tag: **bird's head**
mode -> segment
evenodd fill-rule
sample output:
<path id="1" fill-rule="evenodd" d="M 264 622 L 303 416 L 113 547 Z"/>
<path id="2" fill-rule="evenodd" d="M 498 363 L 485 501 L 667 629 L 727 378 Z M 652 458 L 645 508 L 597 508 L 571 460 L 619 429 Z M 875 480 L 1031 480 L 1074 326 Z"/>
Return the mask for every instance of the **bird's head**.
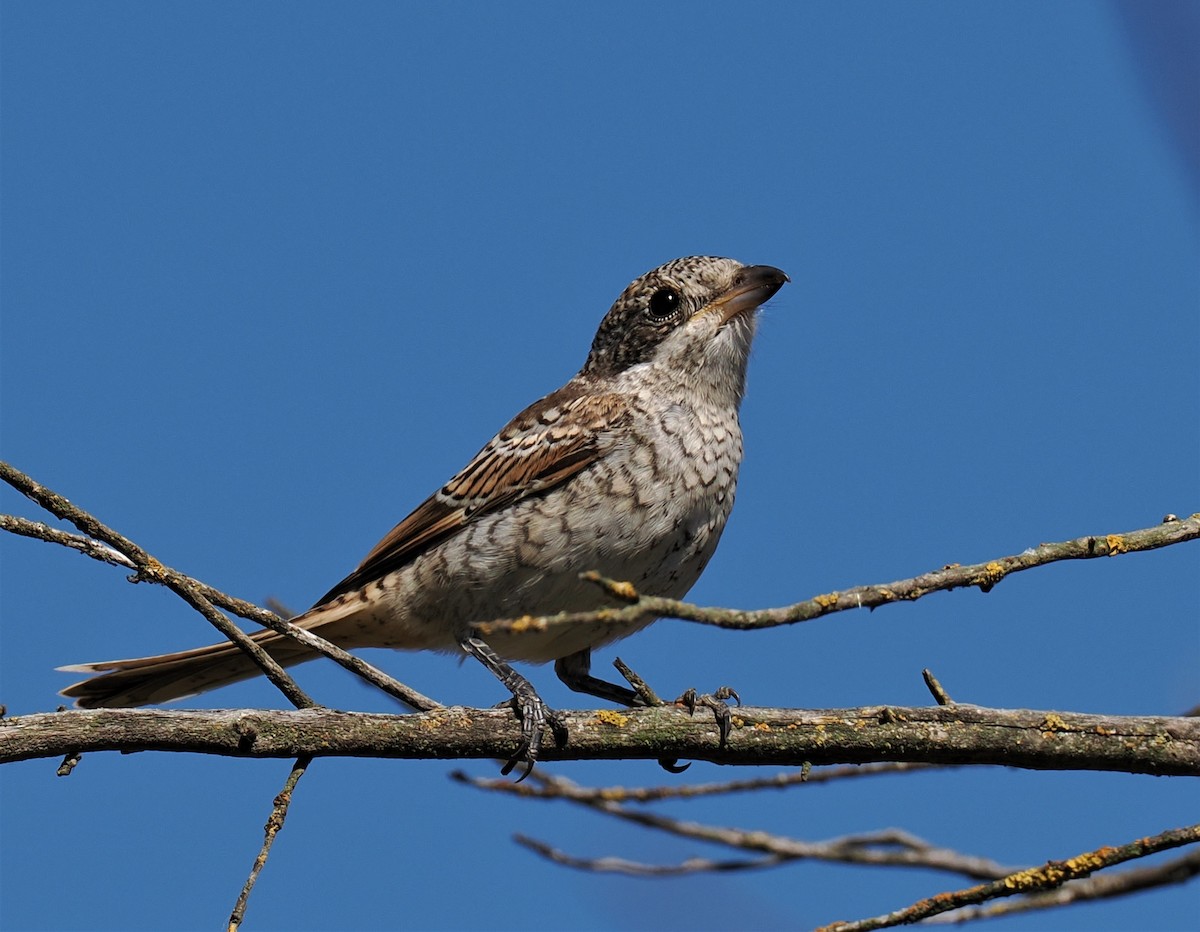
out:
<path id="1" fill-rule="evenodd" d="M 765 265 L 748 266 L 730 258 L 694 256 L 676 259 L 635 279 L 619 296 L 600 325 L 581 375 L 612 378 L 642 365 L 666 369 L 684 380 L 692 376 L 732 389 L 740 400 L 749 349 L 754 333 L 757 308 L 775 294 L 790 278 L 778 268 Z"/>

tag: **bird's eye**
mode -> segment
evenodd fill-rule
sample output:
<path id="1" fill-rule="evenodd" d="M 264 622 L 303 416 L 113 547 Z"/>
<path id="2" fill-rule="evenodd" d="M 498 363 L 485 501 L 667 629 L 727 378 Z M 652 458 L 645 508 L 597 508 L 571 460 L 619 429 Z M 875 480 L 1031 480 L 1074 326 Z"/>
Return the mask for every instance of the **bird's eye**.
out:
<path id="1" fill-rule="evenodd" d="M 648 312 L 651 317 L 660 320 L 667 318 L 674 314 L 680 305 L 680 293 L 672 288 L 661 288 L 652 294 L 648 303 Z"/>

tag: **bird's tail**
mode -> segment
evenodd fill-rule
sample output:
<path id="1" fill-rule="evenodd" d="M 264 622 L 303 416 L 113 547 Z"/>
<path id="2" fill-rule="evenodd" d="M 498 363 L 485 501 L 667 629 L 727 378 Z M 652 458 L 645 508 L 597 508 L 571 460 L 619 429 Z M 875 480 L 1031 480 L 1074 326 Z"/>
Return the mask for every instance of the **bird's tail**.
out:
<path id="1" fill-rule="evenodd" d="M 125 708 L 160 703 L 183 698 L 260 675 L 262 671 L 247 654 L 231 642 L 226 642 L 174 653 L 138 658 L 90 663 L 60 667 L 61 671 L 102 674 L 73 684 L 62 691 L 61 695 L 75 699 L 75 706 L 82 708 Z M 267 628 L 249 635 L 284 667 L 313 659 L 320 654 L 287 637 Z M 314 610 L 291 621 L 309 630 L 334 620 L 328 610 L 340 607 L 335 604 Z"/>

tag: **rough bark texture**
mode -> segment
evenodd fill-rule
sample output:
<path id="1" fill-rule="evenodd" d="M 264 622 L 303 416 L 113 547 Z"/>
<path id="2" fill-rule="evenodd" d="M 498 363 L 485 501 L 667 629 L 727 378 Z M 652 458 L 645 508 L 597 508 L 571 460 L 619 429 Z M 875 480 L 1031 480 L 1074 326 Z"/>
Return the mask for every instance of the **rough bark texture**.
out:
<path id="1" fill-rule="evenodd" d="M 566 747 L 545 746 L 543 760 L 626 759 L 666 759 L 705 760 L 728 764 L 813 765 L 875 761 L 914 761 L 945 764 L 989 764 L 1035 769 L 1098 770 L 1165 775 L 1200 775 L 1200 719 L 1179 717 L 1119 717 L 955 705 L 918 708 L 882 707 L 830 710 L 736 708 L 729 740 L 722 748 L 711 712 L 698 710 L 694 718 L 678 706 L 634 710 L 564 711 L 569 737 Z M 193 752 L 245 757 L 360 756 L 403 758 L 508 758 L 519 741 L 520 727 L 510 711 L 449 708 L 409 715 L 351 713 L 317 708 L 292 711 L 230 710 L 205 711 L 105 710 L 42 713 L 0 720 L 0 763 L 102 750 Z"/>

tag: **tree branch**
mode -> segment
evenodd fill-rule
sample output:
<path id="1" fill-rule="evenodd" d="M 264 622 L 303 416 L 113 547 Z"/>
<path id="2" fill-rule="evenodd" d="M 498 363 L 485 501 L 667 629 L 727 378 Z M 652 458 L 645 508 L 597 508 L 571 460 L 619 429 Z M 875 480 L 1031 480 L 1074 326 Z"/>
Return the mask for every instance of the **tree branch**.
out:
<path id="1" fill-rule="evenodd" d="M 236 902 L 227 925 L 227 932 L 237 932 L 243 922 L 248 901 L 260 874 L 265 865 L 277 835 L 283 827 L 296 785 L 307 769 L 311 761 L 310 757 L 304 756 L 296 760 L 282 789 L 273 802 L 272 811 L 264 827 L 264 840 Z"/>
<path id="2" fill-rule="evenodd" d="M 1063 861 L 1050 861 L 1041 867 L 1017 872 L 993 882 L 924 899 L 906 908 L 884 915 L 852 922 L 834 922 L 817 932 L 863 932 L 916 922 L 963 907 L 1014 895 L 1029 895 L 1059 888 L 1070 881 L 1088 876 L 1097 871 L 1160 851 L 1200 842 L 1200 824 L 1174 829 L 1116 847 L 1106 846 Z"/>
<path id="3" fill-rule="evenodd" d="M 689 759 L 741 765 L 785 765 L 855 763 L 884 760 L 950 764 L 986 764 L 1034 769 L 1092 770 L 1169 775 L 1200 775 L 1200 721 L 1194 718 L 1105 716 L 954 705 L 928 708 L 871 707 L 839 710 L 738 709 L 728 741 L 720 742 L 717 724 L 672 706 L 651 709 L 562 712 L 570 737 L 566 747 L 544 748 L 543 760 L 624 759 Z M 0 763 L 98 750 L 192 752 L 256 758 L 350 756 L 425 759 L 507 758 L 520 740 L 520 727 L 508 709 L 445 708 L 426 713 L 395 716 L 316 709 L 293 711 L 220 710 L 216 711 L 90 710 L 32 714 L 0 720 Z"/>
<path id="4" fill-rule="evenodd" d="M 0 462 L 0 478 L 56 516 L 72 523 L 91 537 L 73 535 L 40 523 L 10 515 L 0 515 L 0 530 L 66 546 L 100 561 L 136 569 L 137 573 L 128 579 L 134 583 L 148 581 L 166 586 L 181 596 L 232 641 L 253 657 L 270 680 L 299 708 L 314 705 L 276 661 L 213 606 L 218 606 L 289 637 L 332 659 L 361 678 L 413 708 L 424 711 L 442 707 L 440 703 L 419 693 L 363 660 L 321 637 L 253 604 L 231 596 L 167 566 L 118 533 L 108 528 L 91 515 L 5 462 Z"/>
<path id="5" fill-rule="evenodd" d="M 704 607 L 685 602 L 639 594 L 629 583 L 606 579 L 594 573 L 581 574 L 614 597 L 628 603 L 623 608 L 489 621 L 476 624 L 473 628 L 484 638 L 501 632 L 522 631 L 541 631 L 560 626 L 599 621 L 620 625 L 652 618 L 673 618 L 734 630 L 763 629 L 813 620 L 832 613 L 859 608 L 872 609 L 890 603 L 915 600 L 935 592 L 978 586 L 985 593 L 1010 574 L 1061 561 L 1107 557 L 1160 548 L 1200 539 L 1200 512 L 1182 520 L 1170 514 L 1159 526 L 1115 534 L 1091 535 L 1056 543 L 1044 543 L 1018 554 L 971 565 L 952 564 L 919 576 L 883 584 L 868 585 L 827 593 L 785 607 L 751 610 Z"/>
<path id="6" fill-rule="evenodd" d="M 1186 882 L 1200 873 L 1200 850 L 1158 864 L 1098 875 L 1072 881 L 1056 889 L 1047 890 L 1014 900 L 1002 900 L 981 905 L 963 907 L 925 920 L 924 925 L 959 924 L 977 919 L 994 918 L 1028 911 L 1066 906 L 1074 903 L 1112 898 L 1133 893 Z"/>
<path id="7" fill-rule="evenodd" d="M 225 636 L 250 656 L 266 676 L 297 709 L 317 705 L 295 682 L 277 661 L 216 608 L 202 590 L 202 584 L 167 567 L 132 541 L 107 526 L 60 495 L 45 487 L 6 462 L 0 462 L 0 478 L 57 517 L 69 521 L 90 538 L 101 542 L 125 557 L 137 570 L 133 581 L 153 581 L 168 587 L 199 612 Z M 6 529 L 28 534 L 35 530 L 30 521 L 18 528 L 10 521 L 5 524 Z M 84 554 L 108 561 L 101 553 L 82 547 L 78 547 Z M 43 538 L 58 543 L 68 543 L 62 538 L 70 536 L 59 534 Z"/>
<path id="8" fill-rule="evenodd" d="M 535 772 L 533 781 L 518 782 L 473 777 L 462 771 L 454 771 L 450 778 L 480 788 L 527 798 L 562 799 L 585 803 L 612 802 L 625 804 L 648 803 L 666 799 L 688 799 L 770 789 L 783 789 L 803 785 L 818 785 L 823 783 L 874 776 L 924 772 L 947 768 L 943 765 L 895 762 L 839 766 L 817 771 L 808 767 L 758 778 L 735 780 L 717 783 L 664 785 L 655 787 L 629 787 L 619 786 L 589 787 L 558 779 L 551 783 L 539 780 Z"/>
<path id="9" fill-rule="evenodd" d="M 937 846 L 897 828 L 813 842 L 762 831 L 701 824 L 624 806 L 609 800 L 589 798 L 585 789 L 564 778 L 544 774 L 531 775 L 548 793 L 542 798 L 551 798 L 559 790 L 563 798 L 624 821 L 683 837 L 724 845 L 766 857 L 733 861 L 691 859 L 681 865 L 649 865 L 618 858 L 587 859 L 575 857 L 527 836 L 517 836 L 518 843 L 553 861 L 581 869 L 636 874 L 676 874 L 761 868 L 807 859 L 880 866 L 920 867 L 962 874 L 973 879 L 994 880 L 1015 870 L 997 862 Z M 508 790 L 497 781 L 467 780 L 472 786 L 502 792 Z"/>

